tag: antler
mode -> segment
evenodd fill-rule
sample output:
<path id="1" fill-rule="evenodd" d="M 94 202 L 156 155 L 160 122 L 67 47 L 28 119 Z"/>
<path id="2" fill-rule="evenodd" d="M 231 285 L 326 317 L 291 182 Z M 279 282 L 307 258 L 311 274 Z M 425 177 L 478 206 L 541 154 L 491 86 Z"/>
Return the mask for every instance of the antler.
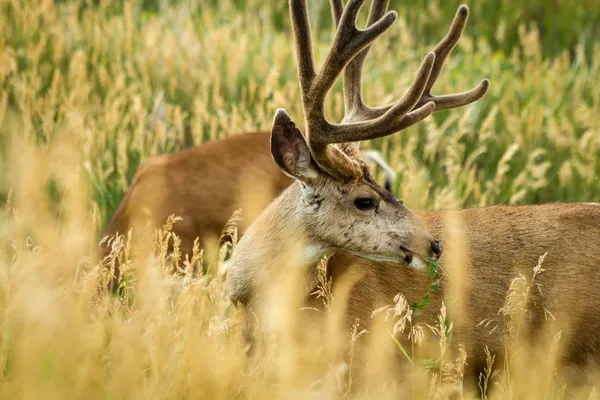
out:
<path id="1" fill-rule="evenodd" d="M 424 59 L 412 84 L 405 95 L 397 102 L 385 107 L 371 108 L 364 105 L 361 95 L 361 79 L 363 63 L 373 41 L 389 28 L 396 18 L 396 12 L 385 13 L 388 0 L 374 1 L 369 15 L 367 28 L 359 31 L 355 23 L 358 12 L 365 0 L 350 0 L 344 9 L 341 0 L 331 0 L 334 19 L 338 28 L 331 48 L 320 72 L 315 74 L 309 25 L 305 0 L 290 0 L 290 11 L 295 34 L 301 91 L 305 115 L 308 143 L 315 161 L 332 176 L 343 181 L 349 181 L 362 177 L 362 165 L 332 144 L 353 142 L 383 137 L 406 128 L 425 118 L 435 110 L 458 107 L 472 102 L 482 97 L 487 90 L 489 83 L 486 79 L 476 88 L 465 93 L 436 97 L 431 95 L 430 90 L 440 73 L 444 61 L 461 36 L 468 16 L 468 9 L 465 5 L 460 7 L 447 35 Z M 345 116 L 341 124 L 330 124 L 324 116 L 324 98 L 345 66 L 344 81 Z"/>

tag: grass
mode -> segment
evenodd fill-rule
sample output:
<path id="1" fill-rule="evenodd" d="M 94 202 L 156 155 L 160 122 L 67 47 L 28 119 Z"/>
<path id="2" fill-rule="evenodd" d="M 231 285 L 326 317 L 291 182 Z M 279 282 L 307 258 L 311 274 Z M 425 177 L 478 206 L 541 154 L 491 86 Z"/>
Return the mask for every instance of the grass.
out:
<path id="1" fill-rule="evenodd" d="M 342 375 L 326 374 L 328 347 L 340 339 L 333 332 L 305 354 L 284 346 L 288 353 L 268 353 L 262 360 L 246 359 L 241 311 L 230 305 L 214 264 L 201 279 L 193 280 L 188 274 L 202 254 L 199 248 L 179 281 L 167 278 L 174 258 L 165 245 L 176 240 L 166 228 L 146 244 L 156 257 L 133 260 L 125 238 L 116 242 L 109 264 L 95 265 L 93 253 L 103 227 L 116 209 L 141 160 L 240 132 L 269 128 L 275 108 L 284 107 L 299 122 L 302 116 L 286 2 L 238 1 L 41 1 L 0 0 L 0 203 L 5 204 L 0 219 L 0 398 L 240 398 L 306 394 L 311 386 L 321 396 L 352 395 Z M 399 175 L 394 192 L 412 208 L 449 209 L 502 203 L 517 204 L 563 201 L 600 201 L 600 35 L 600 8 L 594 1 L 564 2 L 537 1 L 525 6 L 515 1 L 473 1 L 468 29 L 435 87 L 436 94 L 466 90 L 488 76 L 492 84 L 484 99 L 466 108 L 439 113 L 402 133 L 367 144 L 381 151 Z M 421 58 L 444 34 L 457 3 L 418 1 L 410 7 L 391 1 L 401 18 L 373 49 L 366 64 L 364 91 L 367 102 L 374 106 L 397 99 L 408 86 Z M 412 385 L 422 397 L 443 395 L 460 387 L 465 359 L 444 360 L 451 327 L 445 316 L 436 324 L 410 326 L 411 346 L 418 346 L 415 333 L 427 329 L 440 344 L 437 364 L 427 371 L 415 370 Z M 121 298 L 98 297 L 95 292 L 97 280 L 118 256 L 127 265 Z M 323 60 L 331 35 L 328 1 L 311 1 L 317 60 Z M 519 394 L 519 374 L 503 374 L 490 355 L 487 376 L 481 378 L 482 387 L 495 386 L 501 396 Z M 343 105 L 339 81 L 326 107 L 332 119 L 342 115 Z M 561 393 L 550 378 L 539 386 Z M 352 341 L 361 341 L 361 331 L 356 329 Z M 404 347 L 407 356 L 414 360 L 414 350 Z"/>

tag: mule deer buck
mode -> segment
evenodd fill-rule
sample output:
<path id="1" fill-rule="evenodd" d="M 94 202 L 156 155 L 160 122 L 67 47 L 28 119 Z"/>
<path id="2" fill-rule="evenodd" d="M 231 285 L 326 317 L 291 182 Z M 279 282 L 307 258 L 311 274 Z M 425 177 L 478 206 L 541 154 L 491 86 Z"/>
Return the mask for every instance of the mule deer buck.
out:
<path id="1" fill-rule="evenodd" d="M 443 298 L 454 287 L 463 288 L 454 294 L 462 308 L 461 317 L 455 324 L 453 343 L 465 343 L 470 367 L 476 372 L 485 366 L 484 345 L 499 357 L 505 353 L 503 326 L 493 329 L 481 322 L 487 318 L 496 318 L 513 278 L 520 272 L 530 273 L 541 255 L 548 252 L 543 265 L 547 271 L 537 278 L 544 289 L 544 296 L 533 294 L 527 304 L 530 323 L 522 333 L 531 339 L 544 333 L 545 312 L 570 313 L 570 329 L 563 335 L 564 355 L 562 366 L 578 366 L 600 358 L 600 295 L 595 288 L 600 282 L 598 244 L 600 240 L 600 206 L 595 204 L 557 204 L 533 206 L 496 206 L 458 211 L 412 211 L 373 182 L 354 143 L 391 134 L 422 120 L 435 111 L 463 106 L 480 99 L 487 91 L 488 81 L 465 93 L 435 97 L 431 91 L 446 58 L 461 36 L 468 17 L 468 7 L 460 6 L 447 35 L 424 59 L 412 84 L 402 99 L 387 107 L 371 108 L 364 105 L 361 96 L 361 69 L 370 44 L 394 23 L 395 14 L 387 11 L 387 1 L 374 1 L 364 30 L 357 29 L 354 22 L 364 0 L 350 0 L 344 8 L 340 0 L 331 0 L 337 29 L 332 46 L 320 71 L 315 71 L 305 0 L 290 0 L 290 12 L 294 30 L 306 131 L 305 137 L 282 109 L 276 111 L 271 132 L 271 151 L 278 166 L 295 180 L 251 225 L 236 247 L 225 269 L 231 300 L 252 309 L 262 290 L 277 283 L 275 277 L 301 270 L 307 274 L 306 296 L 314 289 L 316 282 L 316 264 L 324 255 L 331 255 L 328 270 L 335 284 L 351 276 L 358 276 L 348 294 L 346 319 L 349 326 L 358 318 L 364 326 L 370 326 L 372 310 L 390 303 L 396 294 L 403 293 L 411 303 L 427 292 L 430 282 L 424 268 L 426 259 L 437 259 L 443 274 L 440 287 L 434 294 L 423 318 L 427 321 L 439 309 Z M 344 75 L 345 116 L 340 124 L 329 123 L 323 112 L 326 95 L 342 70 Z M 369 331 L 379 340 L 388 342 L 390 350 L 399 352 L 386 333 Z M 442 243 L 446 250 L 442 256 Z"/>

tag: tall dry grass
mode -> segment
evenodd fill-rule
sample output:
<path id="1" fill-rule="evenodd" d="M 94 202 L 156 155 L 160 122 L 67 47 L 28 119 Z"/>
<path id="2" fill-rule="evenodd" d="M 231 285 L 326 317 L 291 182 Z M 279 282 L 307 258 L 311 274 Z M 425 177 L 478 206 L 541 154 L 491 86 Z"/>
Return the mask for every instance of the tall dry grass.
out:
<path id="1" fill-rule="evenodd" d="M 376 382 L 398 374 L 374 358 L 372 375 L 354 377 L 339 360 L 340 341 L 351 343 L 350 352 L 370 336 L 358 327 L 351 332 L 341 332 L 330 303 L 343 300 L 343 294 L 333 295 L 322 278 L 322 310 L 296 312 L 298 298 L 282 303 L 273 326 L 268 326 L 255 357 L 247 358 L 242 312 L 229 304 L 216 260 L 207 260 L 207 274 L 193 280 L 190 273 L 203 254 L 198 248 L 177 279 L 166 273 L 180 256 L 167 252 L 167 243 L 177 240 L 168 229 L 150 233 L 144 247 L 134 254 L 126 237 L 114 240 L 112 257 L 97 265 L 93 254 L 103 226 L 116 207 L 142 158 L 246 130 L 268 129 L 274 109 L 284 106 L 298 122 L 302 119 L 289 27 L 279 5 L 250 1 L 242 13 L 235 2 L 166 4 L 159 13 L 147 13 L 139 3 L 1 0 L 0 7 L 0 194 L 4 205 L 0 214 L 0 395 L 4 398 L 228 398 L 394 396 L 410 392 L 415 398 L 461 396 L 549 398 L 567 391 L 555 377 L 555 351 L 520 355 L 519 334 L 505 337 L 515 356 L 508 365 L 498 365 L 490 354 L 488 368 L 472 391 L 463 382 L 465 355 L 450 351 L 452 322 L 442 309 L 439 321 L 418 322 L 398 297 L 387 317 L 412 346 L 399 348 L 411 366 L 397 385 L 361 387 L 361 382 Z M 435 88 L 440 93 L 460 91 L 472 86 L 480 76 L 492 78 L 491 90 L 482 101 L 464 109 L 441 113 L 399 135 L 371 142 L 400 174 L 394 191 L 412 207 L 449 208 L 500 203 L 600 200 L 597 177 L 600 173 L 600 45 L 580 42 L 558 54 L 547 55 L 538 27 L 523 24 L 507 33 L 502 27 L 516 25 L 508 19 L 496 29 L 494 38 L 475 36 L 468 29 Z M 421 58 L 436 42 L 432 35 L 412 36 L 415 12 L 402 11 L 393 31 L 373 48 L 365 73 L 365 97 L 370 104 L 382 104 L 397 98 L 410 82 Z M 506 330 L 525 313 L 526 292 L 536 288 L 525 276 L 514 283 L 502 314 Z M 113 267 L 117 256 L 125 266 L 120 297 L 97 295 L 97 284 Z M 317 328 L 298 346 L 295 327 L 303 327 L 299 314 L 313 312 L 321 316 L 327 328 Z M 415 356 L 426 337 L 437 362 L 419 365 Z M 442 21 L 450 18 L 432 6 L 422 9 L 433 16 L 436 35 L 443 35 Z M 327 111 L 332 117 L 342 114 L 343 103 L 339 90 L 331 95 Z M 330 32 L 321 28 L 316 38 L 318 60 L 326 53 Z M 508 50 L 496 44 L 508 33 L 519 41 Z M 470 19 L 480 21 L 486 17 L 483 11 Z M 549 342 L 560 344 L 558 332 Z M 595 395 L 584 387 L 582 396 Z"/>

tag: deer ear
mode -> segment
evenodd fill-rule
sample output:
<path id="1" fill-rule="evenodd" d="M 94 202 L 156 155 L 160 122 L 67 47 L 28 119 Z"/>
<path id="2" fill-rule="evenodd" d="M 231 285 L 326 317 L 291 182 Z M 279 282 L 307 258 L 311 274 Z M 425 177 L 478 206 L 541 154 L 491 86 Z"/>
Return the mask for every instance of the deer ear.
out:
<path id="1" fill-rule="evenodd" d="M 318 177 L 319 171 L 312 157 L 310 150 L 302 133 L 296 126 L 287 113 L 282 109 L 278 109 L 275 114 L 271 134 L 271 152 L 274 159 L 277 164 L 284 172 L 292 177 L 304 182 L 309 183 Z"/>

